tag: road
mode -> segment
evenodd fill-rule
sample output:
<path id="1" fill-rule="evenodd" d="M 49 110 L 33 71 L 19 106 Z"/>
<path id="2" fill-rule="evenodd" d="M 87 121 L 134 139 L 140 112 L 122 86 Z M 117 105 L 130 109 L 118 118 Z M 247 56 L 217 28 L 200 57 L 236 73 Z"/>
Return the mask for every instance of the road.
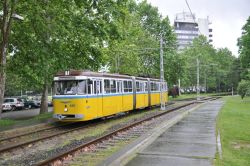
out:
<path id="1" fill-rule="evenodd" d="M 2 113 L 2 118 L 13 119 L 17 120 L 24 119 L 32 118 L 33 117 L 39 115 L 40 108 L 36 108 L 38 109 L 26 109 L 18 111 L 6 112 Z M 51 112 L 53 111 L 53 107 L 50 107 L 48 108 L 50 113 Z"/>

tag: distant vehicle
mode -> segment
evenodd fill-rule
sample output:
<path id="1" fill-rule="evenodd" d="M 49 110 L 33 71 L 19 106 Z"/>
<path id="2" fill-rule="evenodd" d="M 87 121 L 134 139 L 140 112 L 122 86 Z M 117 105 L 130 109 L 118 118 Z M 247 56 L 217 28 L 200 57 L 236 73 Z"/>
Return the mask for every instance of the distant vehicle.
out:
<path id="1" fill-rule="evenodd" d="M 48 101 L 48 106 L 51 107 L 53 106 L 53 101 L 51 100 Z"/>
<path id="2" fill-rule="evenodd" d="M 48 96 L 48 106 L 53 106 L 53 101 L 52 96 Z"/>
<path id="3" fill-rule="evenodd" d="M 40 101 L 32 100 L 24 100 L 24 107 L 28 109 L 35 108 L 39 108 L 40 106 Z"/>
<path id="4" fill-rule="evenodd" d="M 11 109 L 12 107 L 11 111 L 18 110 L 16 109 L 20 110 L 24 108 L 24 104 L 20 98 L 5 98 L 4 100 L 4 104 L 8 104 L 11 105 Z M 9 106 L 7 105 L 6 105 L 7 107 Z"/>
<path id="5" fill-rule="evenodd" d="M 3 103 L 2 106 L 2 108 L 3 112 L 7 111 L 11 111 L 12 109 L 12 108 L 11 104 L 7 103 Z"/>

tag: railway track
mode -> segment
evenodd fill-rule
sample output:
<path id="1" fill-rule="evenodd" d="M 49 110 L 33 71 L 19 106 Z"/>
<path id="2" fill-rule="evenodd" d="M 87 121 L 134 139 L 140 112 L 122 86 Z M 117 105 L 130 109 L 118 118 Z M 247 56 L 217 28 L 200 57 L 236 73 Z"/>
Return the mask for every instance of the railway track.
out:
<path id="1" fill-rule="evenodd" d="M 99 119 L 97 120 L 96 120 L 84 122 L 73 123 L 56 126 L 48 127 L 25 133 L 8 137 L 0 139 L 0 154 L 14 150 L 18 148 L 21 148 L 42 141 L 65 134 L 90 127 L 97 125 L 103 122 L 103 121 L 104 120 Z M 134 113 L 136 114 L 141 112 L 134 112 L 130 114 L 127 114 L 128 116 Z M 112 120 L 112 118 L 110 119 L 106 119 L 104 122 L 107 122 L 108 120 Z M 21 140 L 26 140 L 24 141 L 19 141 Z"/>
<path id="2" fill-rule="evenodd" d="M 74 123 L 69 123 L 71 124 L 66 124 L 55 126 L 43 127 L 45 128 L 35 130 L 33 131 L 26 132 L 21 134 L 16 134 L 11 136 L 5 137 L 0 139 L 0 143 L 4 141 L 6 141 L 21 137 L 30 135 L 32 134 L 41 132 L 49 130 L 54 129 L 65 127 L 66 127 L 73 124 Z"/>
<path id="3" fill-rule="evenodd" d="M 9 151 L 29 145 L 41 141 L 52 138 L 57 136 L 75 131 L 89 127 L 95 125 L 93 124 L 87 123 L 83 124 L 71 123 L 72 124 L 68 124 L 59 126 L 51 127 L 39 130 L 33 131 L 35 132 L 30 132 L 23 134 L 18 135 L 6 138 L 0 140 L 0 154 Z M 23 140 L 28 139 L 28 141 L 20 141 L 21 138 Z"/>
<path id="4" fill-rule="evenodd" d="M 139 121 L 121 128 L 107 134 L 98 138 L 78 146 L 65 152 L 38 163 L 35 164 L 39 166 L 48 165 L 67 165 L 67 162 L 71 160 L 74 156 L 80 153 L 91 153 L 91 151 L 96 151 L 92 149 L 99 148 L 104 148 L 105 150 L 106 145 L 111 145 L 112 147 L 112 141 L 119 140 L 125 140 L 128 138 L 123 138 L 124 135 L 129 136 L 129 137 L 142 134 L 144 132 L 150 128 L 151 120 L 153 124 L 155 120 L 165 115 L 180 109 L 194 104 L 198 102 L 194 101 L 193 101 L 174 108 L 170 110 L 163 112 L 159 114 Z M 200 101 L 212 100 L 216 100 L 218 98 L 205 98 Z M 140 124 L 141 126 L 142 124 L 147 124 L 142 128 L 144 129 L 140 128 Z M 147 125 L 148 122 L 149 125 Z"/>

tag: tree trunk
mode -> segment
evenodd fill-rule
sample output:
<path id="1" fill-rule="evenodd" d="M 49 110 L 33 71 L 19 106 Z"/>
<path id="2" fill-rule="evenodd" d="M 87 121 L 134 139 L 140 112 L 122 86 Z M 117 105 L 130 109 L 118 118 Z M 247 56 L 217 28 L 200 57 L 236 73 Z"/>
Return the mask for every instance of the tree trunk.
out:
<path id="1" fill-rule="evenodd" d="M 1 63 L 0 79 L 0 120 L 2 117 L 2 106 L 4 99 L 5 85 L 5 72 L 3 67 Z"/>
<path id="2" fill-rule="evenodd" d="M 41 101 L 40 114 L 47 113 L 48 111 L 48 84 L 46 80 L 43 87 L 43 91 Z"/>
<path id="3" fill-rule="evenodd" d="M 5 40 L 4 36 L 9 36 L 6 34 L 1 34 L 3 35 L 2 38 L 1 46 L 0 59 L 0 120 L 2 116 L 2 106 L 4 98 L 5 88 L 6 75 L 5 70 L 6 64 L 7 50 L 8 43 L 6 39 Z"/>

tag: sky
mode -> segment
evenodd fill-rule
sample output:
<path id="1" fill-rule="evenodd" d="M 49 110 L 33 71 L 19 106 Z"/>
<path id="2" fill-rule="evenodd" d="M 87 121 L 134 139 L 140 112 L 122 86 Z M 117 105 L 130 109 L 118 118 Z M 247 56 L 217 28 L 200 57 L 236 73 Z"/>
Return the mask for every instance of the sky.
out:
<path id="1" fill-rule="evenodd" d="M 205 18 L 209 17 L 209 20 L 213 23 L 209 26 L 213 29 L 213 44 L 215 48 L 223 48 L 227 47 L 228 49 L 232 51 L 233 55 L 238 56 L 237 39 L 241 36 L 242 28 L 246 23 L 247 18 L 250 16 L 250 0 L 188 0 L 188 2 L 193 14 L 195 14 L 196 18 Z M 168 16 L 172 25 L 173 25 L 174 21 L 175 14 L 185 11 L 186 12 L 190 12 L 186 4 L 185 0 L 148 0 L 148 2 L 152 4 L 152 6 L 158 7 L 160 13 L 164 16 Z"/>

